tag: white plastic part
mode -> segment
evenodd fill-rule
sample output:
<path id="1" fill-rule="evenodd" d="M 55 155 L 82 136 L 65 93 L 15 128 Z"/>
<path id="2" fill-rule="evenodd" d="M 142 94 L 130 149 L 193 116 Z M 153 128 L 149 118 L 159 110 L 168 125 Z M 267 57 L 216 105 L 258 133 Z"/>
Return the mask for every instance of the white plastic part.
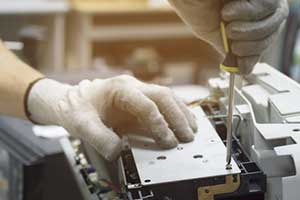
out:
<path id="1" fill-rule="evenodd" d="M 267 64 L 256 64 L 253 74 L 244 79 L 244 84 L 240 89 L 236 87 L 236 109 L 239 113 L 243 119 L 239 127 L 239 131 L 240 141 L 244 148 L 258 164 L 267 176 L 267 192 L 266 196 L 267 200 L 298 200 L 299 196 L 300 174 L 298 173 L 300 169 L 300 106 L 299 102 L 300 90 L 300 85 Z M 226 113 L 226 101 L 222 101 L 224 110 Z M 225 92 L 227 88 L 221 88 Z M 241 107 L 247 108 L 249 109 L 240 109 Z M 211 87 L 216 87 L 216 85 L 211 85 Z"/>

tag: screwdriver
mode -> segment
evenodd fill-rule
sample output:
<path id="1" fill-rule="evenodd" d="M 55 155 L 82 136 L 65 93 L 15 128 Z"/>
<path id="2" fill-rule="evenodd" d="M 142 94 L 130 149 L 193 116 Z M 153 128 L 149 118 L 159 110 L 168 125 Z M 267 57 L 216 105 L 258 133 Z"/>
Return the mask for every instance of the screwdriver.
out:
<path id="1" fill-rule="evenodd" d="M 228 101 L 227 122 L 227 132 L 226 145 L 227 143 L 226 149 L 227 147 L 226 156 L 226 169 L 228 170 L 232 169 L 231 161 L 232 153 L 232 140 L 233 118 L 234 102 L 235 82 L 235 74 L 239 72 L 239 69 L 237 63 L 237 58 L 232 52 L 230 48 L 230 40 L 228 39 L 225 27 L 225 22 L 221 20 L 220 28 L 223 41 L 223 43 L 226 55 L 225 59 L 221 65 L 220 63 L 220 68 L 225 71 L 229 73 L 229 88 Z M 223 0 L 222 1 L 223 6 L 225 2 L 224 0 Z"/>

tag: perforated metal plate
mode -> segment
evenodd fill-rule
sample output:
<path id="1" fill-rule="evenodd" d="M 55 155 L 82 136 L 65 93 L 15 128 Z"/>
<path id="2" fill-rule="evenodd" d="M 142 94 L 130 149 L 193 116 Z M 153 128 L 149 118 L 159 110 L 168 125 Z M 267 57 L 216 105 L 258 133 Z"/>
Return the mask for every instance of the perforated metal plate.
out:
<path id="1" fill-rule="evenodd" d="M 169 150 L 160 150 L 153 141 L 149 139 L 133 137 L 129 138 L 129 141 L 140 178 L 143 185 L 147 185 L 156 184 L 179 181 L 212 177 L 241 173 L 237 165 L 233 160 L 232 165 L 232 170 L 225 170 L 226 160 L 226 149 L 214 128 L 205 116 L 205 114 L 201 108 L 194 108 L 193 111 L 196 116 L 199 130 L 195 137 L 195 141 L 187 144 L 180 144 L 177 148 Z"/>

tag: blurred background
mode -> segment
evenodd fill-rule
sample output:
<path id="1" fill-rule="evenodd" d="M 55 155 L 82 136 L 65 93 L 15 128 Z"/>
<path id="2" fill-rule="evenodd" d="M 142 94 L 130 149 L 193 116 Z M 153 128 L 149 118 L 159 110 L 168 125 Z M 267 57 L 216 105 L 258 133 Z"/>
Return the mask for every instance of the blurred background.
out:
<path id="1" fill-rule="evenodd" d="M 208 77 L 217 76 L 219 59 L 217 53 L 206 44 L 193 36 L 191 32 L 180 20 L 165 0 L 0 0 L 0 37 L 26 62 L 50 76 L 63 81 L 75 83 L 84 78 L 108 77 L 118 74 L 130 73 L 143 80 L 169 85 L 188 84 L 205 84 Z M 263 59 L 299 82 L 300 78 L 299 60 L 300 56 L 300 41 L 299 28 L 300 24 L 299 1 L 291 1 L 291 13 L 281 36 L 265 55 Z"/>
<path id="2" fill-rule="evenodd" d="M 143 80 L 168 85 L 197 84 L 206 84 L 207 78 L 218 75 L 219 56 L 210 46 L 194 37 L 190 30 L 183 24 L 165 0 L 0 0 L 0 37 L 26 62 L 49 76 L 66 82 L 75 83 L 84 78 L 90 79 L 113 76 L 119 74 L 130 73 Z M 300 55 L 299 15 L 299 1 L 291 1 L 291 13 L 286 26 L 281 36 L 264 56 L 263 61 L 268 62 L 288 75 L 299 81 L 300 77 L 299 59 Z"/>
<path id="3" fill-rule="evenodd" d="M 208 45 L 195 38 L 190 31 L 180 20 L 165 0 L 53 0 L 0 0 L 0 37 L 9 42 L 10 46 L 28 63 L 50 76 L 60 80 L 74 83 L 83 78 L 105 77 L 122 73 L 130 73 L 143 80 L 157 82 L 163 84 L 173 84 L 200 83 L 217 72 L 218 56 Z"/>

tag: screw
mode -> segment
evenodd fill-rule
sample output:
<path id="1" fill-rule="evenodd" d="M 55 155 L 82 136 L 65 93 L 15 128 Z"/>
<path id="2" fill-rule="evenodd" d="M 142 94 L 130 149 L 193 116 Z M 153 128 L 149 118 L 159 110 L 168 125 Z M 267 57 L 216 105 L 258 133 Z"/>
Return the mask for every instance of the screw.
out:
<path id="1" fill-rule="evenodd" d="M 226 170 L 231 170 L 232 169 L 232 165 L 231 164 L 227 164 L 226 166 Z"/>

